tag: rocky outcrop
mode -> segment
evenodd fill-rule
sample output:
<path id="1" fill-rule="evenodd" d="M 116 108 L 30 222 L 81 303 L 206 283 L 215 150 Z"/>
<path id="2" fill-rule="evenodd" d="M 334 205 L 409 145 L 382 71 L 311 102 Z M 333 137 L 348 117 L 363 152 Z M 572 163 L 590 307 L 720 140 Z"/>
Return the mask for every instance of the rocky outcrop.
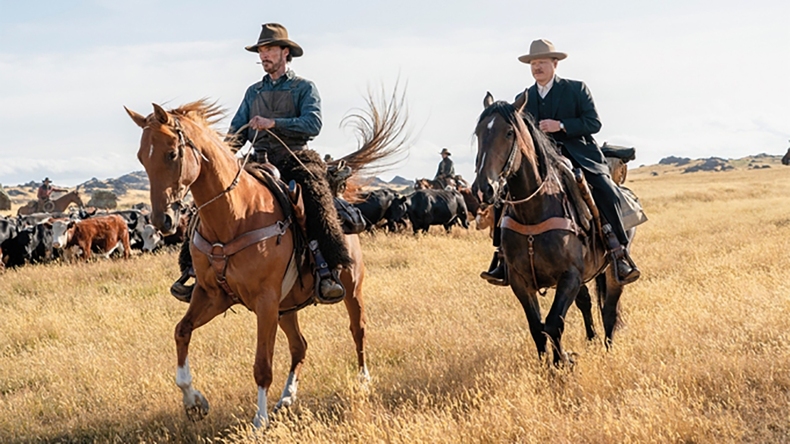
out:
<path id="1" fill-rule="evenodd" d="M 734 166 L 730 164 L 728 160 L 722 158 L 714 157 L 710 157 L 712 158 L 705 159 L 700 163 L 686 168 L 682 173 L 691 173 L 701 171 L 725 171 L 734 169 Z"/>
<path id="2" fill-rule="evenodd" d="M 669 165 L 682 166 L 690 163 L 692 159 L 683 157 L 670 156 L 668 157 L 662 158 L 659 162 L 660 165 Z"/>
<path id="3" fill-rule="evenodd" d="M 97 190 L 91 194 L 91 198 L 87 205 L 102 209 L 113 209 L 117 208 L 117 195 L 112 192 L 104 190 Z"/>

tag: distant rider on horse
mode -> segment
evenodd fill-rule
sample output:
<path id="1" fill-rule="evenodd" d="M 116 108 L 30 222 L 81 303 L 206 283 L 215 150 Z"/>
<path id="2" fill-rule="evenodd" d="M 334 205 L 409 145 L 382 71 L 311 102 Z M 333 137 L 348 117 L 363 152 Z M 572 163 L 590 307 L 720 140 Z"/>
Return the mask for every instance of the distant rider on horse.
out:
<path id="1" fill-rule="evenodd" d="M 639 278 L 640 273 L 628 256 L 628 239 L 623 226 L 616 186 L 611 179 L 606 160 L 592 135 L 600 130 L 601 123 L 589 89 L 583 82 L 563 79 L 554 74 L 559 61 L 567 57 L 566 53 L 556 52 L 551 42 L 542 39 L 533 41 L 530 47 L 530 53 L 519 57 L 519 61 L 530 65 L 536 83 L 527 90 L 528 99 L 524 112 L 529 113 L 539 127 L 555 144 L 576 168 L 581 168 L 587 182 L 592 188 L 592 195 L 602 217 L 602 229 L 615 259 L 613 265 L 620 281 L 624 283 L 632 282 Z M 500 230 L 497 226 L 494 235 L 494 244 L 498 249 L 488 271 L 482 273 L 481 277 L 496 285 L 507 285 L 505 266 L 500 253 Z M 499 207 L 494 220 L 498 223 L 502 211 Z"/>
<path id="2" fill-rule="evenodd" d="M 229 143 L 236 148 L 241 148 L 248 140 L 252 145 L 258 162 L 263 164 L 270 163 L 279 168 L 284 181 L 291 178 L 301 185 L 304 193 L 308 237 L 317 241 L 317 248 L 310 247 L 316 259 L 320 281 L 318 298 L 324 302 L 333 302 L 342 299 L 344 290 L 337 277 L 340 267 L 351 265 L 351 260 L 338 219 L 325 173 L 326 168 L 317 154 L 313 157 L 309 157 L 307 143 L 319 134 L 322 124 L 320 96 L 314 82 L 297 76 L 287 65 L 293 58 L 302 56 L 303 50 L 299 45 L 289 39 L 286 27 L 276 23 L 264 24 L 257 43 L 244 49 L 257 53 L 266 74 L 263 79 L 248 88 L 241 104 L 231 122 L 229 130 Z M 324 174 L 305 176 L 301 163 L 307 164 L 308 174 L 316 163 L 321 164 Z M 294 169 L 301 169 L 302 175 L 294 173 Z M 280 140 L 272 136 L 269 132 L 277 136 Z M 300 160 L 295 160 L 297 153 Z"/>
<path id="3" fill-rule="evenodd" d="M 51 201 L 51 196 L 53 192 L 64 192 L 68 191 L 68 190 L 52 186 L 51 180 L 46 176 L 41 185 L 37 190 L 38 206 L 39 211 L 45 211 L 45 207 L 47 203 Z"/>
<path id="4" fill-rule="evenodd" d="M 451 153 L 447 148 L 443 148 L 441 152 L 442 160 L 439 164 L 437 172 L 435 176 L 434 180 L 446 186 L 448 179 L 455 179 L 454 162 L 450 159 Z"/>

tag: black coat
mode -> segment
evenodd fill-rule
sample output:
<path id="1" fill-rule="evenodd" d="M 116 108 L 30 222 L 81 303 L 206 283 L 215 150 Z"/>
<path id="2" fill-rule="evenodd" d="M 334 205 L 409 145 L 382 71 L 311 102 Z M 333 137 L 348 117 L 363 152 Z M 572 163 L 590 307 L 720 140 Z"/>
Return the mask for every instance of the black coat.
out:
<path id="1" fill-rule="evenodd" d="M 564 146 L 563 153 L 572 157 L 573 162 L 579 165 L 589 173 L 609 175 L 609 171 L 603 154 L 592 136 L 600 130 L 601 124 L 591 93 L 585 84 L 581 81 L 569 80 L 555 76 L 553 85 L 545 99 L 541 99 L 536 84 L 530 87 L 527 92 L 528 98 L 525 111 L 532 115 L 536 125 L 543 119 L 560 120 L 563 124 L 566 130 L 547 134 L 559 145 Z M 545 105 L 541 111 L 541 103 L 545 100 Z"/>

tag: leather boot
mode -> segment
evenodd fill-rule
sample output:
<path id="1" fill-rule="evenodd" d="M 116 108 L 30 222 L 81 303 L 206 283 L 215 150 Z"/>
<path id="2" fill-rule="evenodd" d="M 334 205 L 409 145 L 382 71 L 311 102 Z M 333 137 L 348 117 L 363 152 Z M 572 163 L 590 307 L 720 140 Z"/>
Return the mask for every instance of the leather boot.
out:
<path id="1" fill-rule="evenodd" d="M 633 261 L 628 254 L 627 250 L 619 241 L 613 232 L 610 224 L 604 224 L 602 227 L 602 233 L 608 249 L 617 279 L 623 285 L 631 283 L 635 281 L 640 277 L 641 273 Z"/>
<path id="2" fill-rule="evenodd" d="M 500 286 L 508 286 L 509 284 L 507 277 L 507 269 L 501 249 L 499 247 L 495 252 L 488 271 L 485 271 L 480 274 L 481 278 L 485 279 L 489 284 Z"/>
<path id="3" fill-rule="evenodd" d="M 615 257 L 614 264 L 619 281 L 624 285 L 634 282 L 641 276 L 641 272 L 629 257 L 626 250 L 623 247 L 621 257 Z"/>
<path id="4" fill-rule="evenodd" d="M 332 304 L 343 300 L 345 293 L 344 287 L 332 277 L 333 278 L 327 278 L 321 279 L 319 287 L 319 299 L 321 303 Z"/>
<path id="5" fill-rule="evenodd" d="M 318 246 L 317 241 L 313 240 L 308 243 L 308 245 L 316 264 L 316 276 L 318 283 L 316 294 L 316 298 L 319 303 L 326 304 L 333 304 L 339 302 L 344 299 L 346 293 L 344 287 L 339 281 L 339 270 L 332 272 L 329 268 Z"/>

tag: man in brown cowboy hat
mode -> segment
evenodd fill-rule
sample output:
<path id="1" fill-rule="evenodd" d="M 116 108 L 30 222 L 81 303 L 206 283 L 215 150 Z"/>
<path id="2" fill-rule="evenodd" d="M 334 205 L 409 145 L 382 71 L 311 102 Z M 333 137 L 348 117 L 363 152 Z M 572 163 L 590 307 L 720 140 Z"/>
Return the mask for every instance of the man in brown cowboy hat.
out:
<path id="1" fill-rule="evenodd" d="M 612 233 L 606 237 L 614 258 L 614 265 L 620 279 L 624 283 L 632 282 L 639 278 L 640 272 L 629 258 L 627 247 L 629 240 L 626 235 L 620 212 L 619 190 L 611 180 L 606 160 L 592 135 L 600 130 L 601 123 L 589 89 L 583 82 L 561 78 L 555 74 L 559 61 L 567 57 L 566 53 L 556 51 L 553 44 L 547 40 L 542 39 L 531 42 L 529 53 L 518 58 L 522 63 L 530 65 L 535 84 L 526 91 L 527 101 L 524 111 L 537 125 L 561 150 L 576 168 L 581 168 L 587 181 L 592 187 L 592 194 L 602 216 L 604 233 Z M 482 273 L 481 277 L 494 284 L 507 284 L 504 261 L 500 261 L 496 253 L 490 270 Z M 499 247 L 499 228 L 494 233 L 494 245 Z"/>
<path id="2" fill-rule="evenodd" d="M 440 154 L 442 157 L 442 161 L 440 161 L 437 172 L 435 176 L 434 180 L 441 181 L 442 183 L 446 183 L 446 179 L 451 179 L 455 177 L 454 164 L 450 158 L 451 154 L 447 148 L 443 148 Z"/>
<path id="3" fill-rule="evenodd" d="M 287 65 L 292 59 L 303 55 L 303 49 L 289 38 L 285 27 L 276 23 L 263 24 L 258 41 L 244 49 L 257 53 L 263 68 L 266 73 L 262 80 L 249 87 L 239 108 L 231 122 L 229 130 L 231 145 L 239 149 L 249 140 L 259 163 L 270 162 L 278 168 L 284 181 L 294 180 L 302 186 L 307 220 L 307 236 L 315 240 L 311 245 L 320 272 L 319 301 L 330 303 L 341 301 L 345 293 L 336 273 L 340 267 L 349 266 L 351 261 L 326 177 L 326 167 L 317 153 L 307 149 L 307 143 L 320 133 L 322 125 L 320 96 L 314 83 L 298 76 Z"/>

